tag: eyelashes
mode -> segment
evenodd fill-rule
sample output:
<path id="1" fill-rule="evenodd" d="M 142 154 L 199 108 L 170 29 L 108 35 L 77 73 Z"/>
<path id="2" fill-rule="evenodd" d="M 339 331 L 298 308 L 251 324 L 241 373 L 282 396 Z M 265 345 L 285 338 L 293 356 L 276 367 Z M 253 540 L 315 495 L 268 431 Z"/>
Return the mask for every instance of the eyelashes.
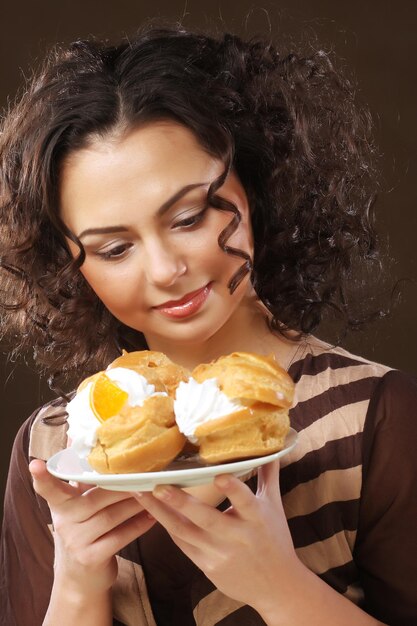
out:
<path id="1" fill-rule="evenodd" d="M 203 209 L 203 210 L 196 214 L 184 219 L 177 222 L 173 225 L 173 228 L 177 228 L 180 227 L 185 228 L 194 226 L 200 223 L 203 219 L 206 213 L 206 208 Z"/>
<path id="2" fill-rule="evenodd" d="M 110 249 L 106 251 L 101 251 L 103 252 L 96 251 L 94 254 L 104 260 L 117 259 L 123 257 L 128 250 L 134 244 L 128 243 L 130 244 L 119 244 Z"/>
<path id="3" fill-rule="evenodd" d="M 104 261 L 118 260 L 124 258 L 133 245 L 130 241 L 127 243 L 120 243 L 107 250 L 101 251 L 95 251 L 94 254 Z M 196 214 L 175 222 L 172 226 L 172 230 L 181 229 L 191 229 L 195 226 L 199 225 L 204 219 L 207 210 L 205 206 L 203 210 Z"/>

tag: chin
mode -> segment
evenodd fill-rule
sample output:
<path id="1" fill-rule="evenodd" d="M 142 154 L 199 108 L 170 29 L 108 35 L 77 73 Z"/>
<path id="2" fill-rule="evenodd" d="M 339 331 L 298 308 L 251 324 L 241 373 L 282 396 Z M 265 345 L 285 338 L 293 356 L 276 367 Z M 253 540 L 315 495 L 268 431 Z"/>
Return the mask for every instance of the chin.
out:
<path id="1" fill-rule="evenodd" d="M 194 344 L 201 344 L 210 340 L 218 331 L 222 327 L 218 328 L 210 326 L 209 328 L 196 328 L 194 329 L 188 328 L 174 329 L 169 335 L 162 337 L 165 341 L 169 340 L 177 344 L 187 345 L 188 346 Z"/>
<path id="2" fill-rule="evenodd" d="M 158 328 L 158 332 L 152 333 L 148 336 L 165 341 L 167 340 L 184 345 L 201 344 L 207 342 L 225 326 L 230 318 L 230 311 L 229 314 L 216 319 L 208 319 L 203 315 L 193 317 L 186 321 L 184 319 L 181 323 L 170 324 L 166 333 L 161 333 L 161 327 Z"/>

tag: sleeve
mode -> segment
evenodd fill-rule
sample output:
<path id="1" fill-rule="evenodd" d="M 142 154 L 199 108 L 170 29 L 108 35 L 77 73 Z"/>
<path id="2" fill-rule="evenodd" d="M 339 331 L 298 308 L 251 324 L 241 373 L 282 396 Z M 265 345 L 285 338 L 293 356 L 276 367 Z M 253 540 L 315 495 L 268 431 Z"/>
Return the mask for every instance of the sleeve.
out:
<path id="1" fill-rule="evenodd" d="M 382 378 L 371 399 L 365 423 L 363 446 L 363 478 L 358 532 L 355 548 L 354 557 L 361 574 L 361 580 L 365 595 L 365 610 L 376 618 L 391 626 L 415 626 L 417 622 L 417 462 L 417 381 L 412 377 L 397 371 L 391 371 Z"/>
<path id="2" fill-rule="evenodd" d="M 48 526 L 50 522 L 49 511 L 45 501 L 38 498 L 32 487 L 32 481 L 28 466 L 28 447 L 30 430 L 35 414 L 23 424 L 16 437 L 12 452 L 4 503 L 4 514 L 0 550 L 0 626 L 41 626 L 48 606 L 53 580 L 53 564 L 54 552 L 52 535 Z"/>

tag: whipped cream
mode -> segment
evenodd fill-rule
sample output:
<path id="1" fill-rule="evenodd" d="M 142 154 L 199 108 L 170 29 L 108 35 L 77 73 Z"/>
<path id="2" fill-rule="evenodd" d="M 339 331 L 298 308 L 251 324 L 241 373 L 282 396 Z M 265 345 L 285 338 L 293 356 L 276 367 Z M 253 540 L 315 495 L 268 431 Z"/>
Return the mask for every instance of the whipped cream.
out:
<path id="1" fill-rule="evenodd" d="M 177 424 L 179 429 L 192 443 L 196 443 L 197 439 L 194 435 L 196 428 L 203 423 L 235 412 L 241 409 L 241 406 L 232 402 L 227 395 L 220 391 L 216 378 L 208 379 L 199 384 L 194 378 L 190 378 L 188 382 L 180 382 L 176 392 L 176 397 L 174 403 L 174 410 Z"/>
<path id="2" fill-rule="evenodd" d="M 93 383 L 91 382 L 69 402 L 66 408 L 68 415 L 68 436 L 71 441 L 71 447 L 80 458 L 87 458 L 96 443 L 97 437 L 96 432 L 101 424 L 93 412 L 90 405 L 90 390 Z M 126 368 L 120 367 L 106 370 L 106 375 L 124 391 L 128 393 L 127 405 L 132 406 L 142 406 L 145 400 L 151 396 L 156 395 L 168 395 L 162 392 L 155 392 L 155 386 L 149 383 L 146 378 L 134 371 Z"/>

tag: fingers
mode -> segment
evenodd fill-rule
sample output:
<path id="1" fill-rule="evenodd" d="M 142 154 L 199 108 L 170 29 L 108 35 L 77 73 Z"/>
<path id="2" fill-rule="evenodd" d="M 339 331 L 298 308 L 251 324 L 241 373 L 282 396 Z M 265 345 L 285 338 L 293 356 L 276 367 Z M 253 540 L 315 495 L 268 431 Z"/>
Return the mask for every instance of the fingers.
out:
<path id="1" fill-rule="evenodd" d="M 214 550 L 232 543 L 252 541 L 253 529 L 261 526 L 266 510 L 279 504 L 281 500 L 279 486 L 279 463 L 273 462 L 261 468 L 259 474 L 259 487 L 256 496 L 247 485 L 233 475 L 225 474 L 217 476 L 214 481 L 214 486 L 217 492 L 230 501 L 231 507 L 222 513 L 211 505 L 201 501 L 180 489 L 169 485 L 156 487 L 153 493 L 133 494 L 151 514 L 167 531 L 180 548 L 191 557 L 193 548 L 202 551 L 209 549 Z"/>
<path id="2" fill-rule="evenodd" d="M 258 470 L 258 477 L 257 496 L 263 496 L 264 494 L 274 498 L 280 494 L 279 476 L 280 466 L 280 461 L 278 459 L 270 463 L 261 466 Z"/>
<path id="3" fill-rule="evenodd" d="M 133 502 L 131 494 L 124 492 L 105 490 L 95 486 L 80 484 L 76 486 L 67 483 L 53 476 L 47 471 L 45 461 L 35 460 L 30 463 L 29 468 L 34 480 L 34 490 L 47 501 L 50 509 L 56 512 L 65 512 L 69 519 L 75 522 L 80 522 L 85 521 L 97 514 L 100 511 L 118 502 L 121 502 L 129 499 Z M 138 504 L 134 512 L 138 512 Z M 76 503 L 72 501 L 76 499 Z"/>
<path id="4" fill-rule="evenodd" d="M 193 498 L 181 490 L 170 486 L 159 486 L 154 492 L 138 493 L 132 494 L 140 503 L 168 532 L 172 537 L 183 538 L 187 538 L 194 543 L 199 543 L 201 534 L 204 528 L 208 525 L 203 513 L 193 515 L 190 505 L 186 508 L 185 500 Z M 200 529 L 194 524 L 191 518 L 200 520 L 201 526 Z M 203 509 L 211 509 L 208 506 L 196 501 Z"/>
<path id="5" fill-rule="evenodd" d="M 249 487 L 249 486 L 234 476 L 228 474 L 224 474 L 216 477 L 214 482 L 217 488 L 220 489 L 229 500 L 232 506 L 234 515 L 243 519 L 252 520 L 256 519 L 258 515 L 256 504 L 256 498 Z"/>
<path id="6" fill-rule="evenodd" d="M 171 486 L 162 485 L 155 488 L 153 495 L 153 500 L 167 518 L 170 513 L 170 509 L 175 509 L 177 513 L 180 513 L 183 519 L 192 523 L 199 527 L 200 529 L 213 531 L 220 522 L 221 514 L 212 506 L 187 493 L 184 490 Z"/>
<path id="7" fill-rule="evenodd" d="M 279 476 L 279 460 L 259 467 L 258 486 L 256 497 L 252 492 L 248 485 L 232 475 L 226 474 L 217 476 L 214 481 L 214 486 L 217 492 L 230 501 L 231 507 L 225 516 L 211 506 L 203 503 L 178 488 L 169 485 L 156 487 L 153 493 L 134 494 L 148 511 L 164 526 L 171 535 L 188 541 L 191 532 L 197 541 L 199 537 L 198 529 L 213 533 L 219 532 L 224 535 L 235 530 L 234 520 L 238 519 L 252 521 L 258 520 L 260 513 L 259 500 L 265 497 L 275 502 L 280 501 Z"/>
<path id="8" fill-rule="evenodd" d="M 113 529 L 124 524 L 136 516 L 143 513 L 143 507 L 134 497 L 129 498 L 107 506 L 99 511 L 88 519 L 93 523 L 85 524 L 85 541 L 92 542 L 104 535 Z M 142 517 L 149 519 L 147 512 Z"/>
<path id="9" fill-rule="evenodd" d="M 35 460 L 30 465 L 35 491 L 47 500 L 52 516 L 57 559 L 70 571 L 83 572 L 104 567 L 115 554 L 153 526 L 155 522 L 139 502 L 128 492 L 122 492 L 105 490 L 95 486 L 91 487 L 82 484 L 73 486 L 49 474 L 43 461 Z"/>
<path id="10" fill-rule="evenodd" d="M 111 555 L 115 554 L 127 545 L 149 530 L 155 524 L 156 520 L 148 515 L 146 511 L 141 511 L 121 524 L 113 531 L 107 533 L 94 542 L 93 549 L 99 552 Z"/>
<path id="11" fill-rule="evenodd" d="M 113 491 L 90 486 L 89 490 L 82 493 L 80 498 L 77 501 L 77 508 L 79 521 L 85 521 L 94 516 L 107 507 L 119 502 L 127 501 L 132 499 L 131 495 L 127 492 Z"/>
<path id="12" fill-rule="evenodd" d="M 69 480 L 69 484 L 74 487 L 81 493 L 83 493 L 90 490 L 92 487 L 92 485 L 90 484 L 83 483 L 76 481 Z"/>
<path id="13" fill-rule="evenodd" d="M 123 548 L 152 527 L 155 521 L 148 516 L 147 512 L 142 510 L 113 527 L 114 522 L 109 521 L 110 526 L 104 534 L 99 535 L 99 529 L 94 518 L 86 522 L 79 524 L 70 523 L 63 517 L 58 516 L 54 523 L 56 552 L 57 558 L 62 566 L 70 571 L 81 568 L 80 572 L 83 576 L 85 570 L 91 570 L 95 572 L 104 565 Z M 119 521 L 125 517 L 130 512 L 125 510 L 125 515 L 117 516 Z"/>
<path id="14" fill-rule="evenodd" d="M 73 497 L 75 488 L 53 476 L 47 471 L 45 462 L 40 460 L 34 460 L 28 465 L 33 478 L 33 483 L 35 491 L 52 505 L 60 505 Z"/>
<path id="15" fill-rule="evenodd" d="M 221 535 L 223 538 L 230 537 L 235 533 L 236 529 L 233 519 L 224 515 L 215 508 L 198 500 L 180 489 L 172 486 L 158 486 L 153 493 L 134 494 L 145 508 L 164 526 L 171 536 L 191 543 L 195 545 L 201 545 L 206 539 L 205 533 Z M 235 516 L 251 518 L 256 518 L 255 498 L 248 486 L 233 476 L 222 475 L 215 478 L 216 489 L 230 500 L 234 510 Z"/>

